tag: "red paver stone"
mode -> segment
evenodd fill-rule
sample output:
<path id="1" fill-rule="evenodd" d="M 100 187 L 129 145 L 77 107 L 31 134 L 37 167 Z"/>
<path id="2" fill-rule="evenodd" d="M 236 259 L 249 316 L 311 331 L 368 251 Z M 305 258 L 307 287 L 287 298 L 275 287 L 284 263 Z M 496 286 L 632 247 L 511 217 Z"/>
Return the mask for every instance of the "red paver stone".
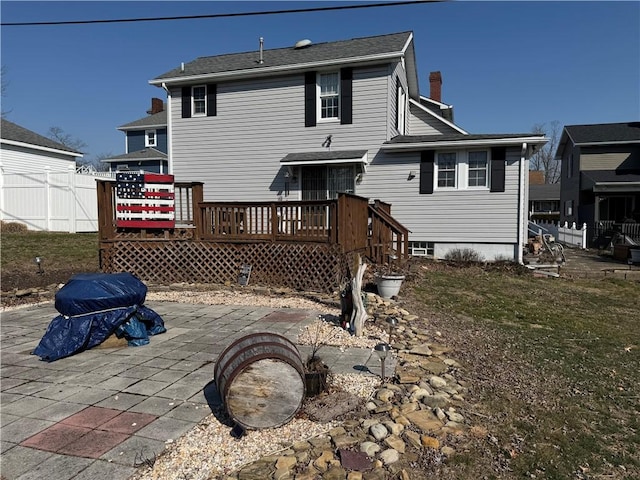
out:
<path id="1" fill-rule="evenodd" d="M 120 433 L 100 430 L 92 430 L 84 436 L 69 444 L 59 449 L 56 453 L 96 459 L 115 447 L 130 437 L 129 435 Z"/>
<path id="2" fill-rule="evenodd" d="M 123 412 L 120 410 L 109 409 L 100 407 L 91 406 L 61 421 L 64 424 L 90 428 L 97 428 Z"/>
<path id="3" fill-rule="evenodd" d="M 157 417 L 151 414 L 132 412 L 124 412 L 109 421 L 99 427 L 100 430 L 104 430 L 112 432 L 116 432 L 126 434 L 132 434 L 154 421 Z"/>
<path id="4" fill-rule="evenodd" d="M 57 452 L 60 448 L 81 438 L 92 431 L 88 428 L 58 423 L 28 438 L 19 444 L 22 446 L 53 452 Z"/>

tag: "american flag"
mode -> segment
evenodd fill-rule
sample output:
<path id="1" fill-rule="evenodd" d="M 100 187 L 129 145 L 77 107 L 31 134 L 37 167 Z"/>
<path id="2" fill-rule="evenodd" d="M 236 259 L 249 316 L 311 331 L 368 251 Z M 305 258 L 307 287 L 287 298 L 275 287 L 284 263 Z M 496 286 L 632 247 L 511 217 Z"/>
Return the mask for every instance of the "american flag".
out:
<path id="1" fill-rule="evenodd" d="M 118 227 L 141 228 L 175 228 L 174 175 L 134 172 L 118 172 L 116 176 L 116 223 Z"/>

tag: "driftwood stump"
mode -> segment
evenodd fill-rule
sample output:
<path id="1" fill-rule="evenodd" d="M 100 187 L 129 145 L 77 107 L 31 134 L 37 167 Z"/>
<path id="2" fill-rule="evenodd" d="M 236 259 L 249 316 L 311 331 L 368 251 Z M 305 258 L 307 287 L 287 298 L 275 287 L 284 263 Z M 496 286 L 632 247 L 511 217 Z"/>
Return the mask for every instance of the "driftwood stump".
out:
<path id="1" fill-rule="evenodd" d="M 351 282 L 352 286 L 353 309 L 351 321 L 352 326 L 355 336 L 362 336 L 365 322 L 368 316 L 363 302 L 361 293 L 362 289 L 362 283 L 367 264 L 362 261 L 360 255 L 357 255 L 354 267 L 355 275 Z"/>

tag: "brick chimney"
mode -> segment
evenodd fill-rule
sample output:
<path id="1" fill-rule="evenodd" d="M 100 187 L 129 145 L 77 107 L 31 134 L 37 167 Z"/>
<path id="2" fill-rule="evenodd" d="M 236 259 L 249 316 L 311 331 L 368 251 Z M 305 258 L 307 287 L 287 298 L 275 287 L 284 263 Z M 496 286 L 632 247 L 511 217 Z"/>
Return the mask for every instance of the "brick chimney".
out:
<path id="1" fill-rule="evenodd" d="M 442 102 L 441 97 L 442 77 L 440 71 L 430 72 L 429 78 L 430 88 L 430 99 L 435 100 L 433 101 Z"/>
<path id="2" fill-rule="evenodd" d="M 162 112 L 164 109 L 164 103 L 162 99 L 158 98 L 152 98 L 151 101 L 151 109 L 146 112 L 151 115 Z"/>

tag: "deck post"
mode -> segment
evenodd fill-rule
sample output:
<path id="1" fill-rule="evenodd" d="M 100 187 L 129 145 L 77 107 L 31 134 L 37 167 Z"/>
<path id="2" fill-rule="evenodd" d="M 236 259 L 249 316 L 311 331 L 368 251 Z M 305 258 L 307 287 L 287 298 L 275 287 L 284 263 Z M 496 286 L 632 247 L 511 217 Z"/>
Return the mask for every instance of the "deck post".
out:
<path id="1" fill-rule="evenodd" d="M 200 182 L 192 184 L 192 213 L 195 230 L 194 235 L 195 240 L 202 240 L 204 231 L 204 212 L 200 205 L 203 201 L 203 183 Z"/>

